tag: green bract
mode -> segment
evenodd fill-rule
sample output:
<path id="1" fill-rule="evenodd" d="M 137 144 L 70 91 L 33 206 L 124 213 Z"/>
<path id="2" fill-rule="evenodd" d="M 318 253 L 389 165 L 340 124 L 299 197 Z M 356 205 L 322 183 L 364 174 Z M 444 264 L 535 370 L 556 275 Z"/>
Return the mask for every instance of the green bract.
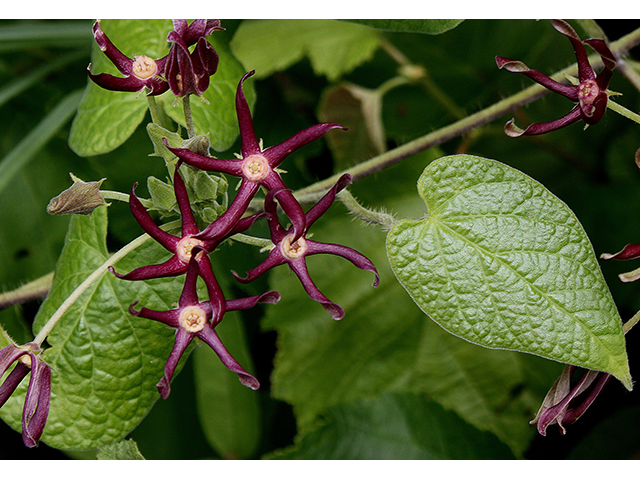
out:
<path id="1" fill-rule="evenodd" d="M 387 254 L 397 278 L 423 312 L 448 331 L 469 341 L 487 347 L 527 352 L 564 363 L 613 374 L 630 390 L 631 384 L 621 320 L 601 272 L 588 237 L 572 211 L 541 184 L 520 172 L 493 160 L 463 155 L 442 158 L 428 166 L 418 181 L 418 191 L 428 207 L 428 216 L 419 220 L 402 220 L 388 233 Z"/>

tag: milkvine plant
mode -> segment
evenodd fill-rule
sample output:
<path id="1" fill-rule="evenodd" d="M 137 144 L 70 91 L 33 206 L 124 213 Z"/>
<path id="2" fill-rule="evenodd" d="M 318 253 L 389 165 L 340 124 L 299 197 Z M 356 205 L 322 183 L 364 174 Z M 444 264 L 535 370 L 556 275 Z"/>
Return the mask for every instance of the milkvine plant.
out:
<path id="1" fill-rule="evenodd" d="M 544 437 L 554 424 L 562 435 L 592 405 L 613 377 L 630 391 L 633 386 L 624 338 L 640 315 L 622 321 L 589 238 L 573 211 L 537 180 L 497 160 L 461 153 L 430 159 L 414 179 L 423 205 L 416 210 L 415 193 L 408 201 L 419 215 L 399 218 L 395 204 L 372 206 L 351 192 L 375 173 L 384 178 L 394 164 L 408 163 L 454 138 L 469 139 L 496 119 L 551 92 L 546 103 L 566 97 L 567 112 L 556 119 L 534 119 L 523 129 L 510 119 L 495 142 L 521 142 L 582 123 L 585 135 L 598 128 L 610 110 L 638 124 L 639 116 L 618 103 L 609 83 L 618 72 L 637 86 L 639 75 L 624 57 L 640 40 L 640 31 L 608 43 L 592 21 L 580 25 L 595 36 L 583 40 L 569 21 L 550 20 L 555 48 L 573 55 L 576 63 L 550 76 L 508 56 L 510 45 L 493 54 L 491 68 L 528 77 L 522 90 L 470 115 L 460 111 L 445 95 L 434 95 L 457 119 L 454 123 L 388 149 L 382 119 L 382 97 L 398 86 L 420 84 L 438 93 L 425 68 L 412 63 L 383 36 L 399 22 L 319 22 L 339 39 L 324 46 L 312 22 L 289 33 L 309 40 L 305 48 L 314 69 L 331 79 L 369 58 L 379 46 L 399 64 L 398 75 L 374 90 L 344 82 L 326 94 L 320 120 L 267 146 L 253 121 L 254 81 L 278 70 L 251 48 L 276 48 L 275 38 L 288 38 L 278 21 L 243 22 L 229 48 L 223 20 L 106 20 L 93 23 L 93 52 L 86 86 L 70 131 L 69 145 L 80 157 L 104 154 L 132 140 L 135 130 L 145 119 L 150 158 L 129 158 L 129 163 L 156 162 L 166 167 L 166 178 L 144 177 L 148 199 L 139 194 L 137 181 L 126 193 L 101 188 L 106 179 L 81 179 L 72 173 L 72 185 L 49 202 L 48 214 L 71 216 L 64 245 L 32 326 L 33 339 L 19 344 L 2 328 L 0 339 L 0 415 L 32 448 L 43 442 L 57 449 L 72 451 L 101 449 L 103 457 L 126 458 L 140 454 L 124 440 L 145 417 L 159 398 L 170 399 L 175 378 L 193 352 L 198 403 L 211 410 L 209 441 L 224 458 L 250 458 L 259 439 L 237 434 L 243 408 L 254 411 L 261 387 L 241 325 L 254 316 L 266 316 L 265 327 L 280 330 L 271 393 L 295 405 L 299 434 L 293 447 L 271 454 L 277 458 L 359 458 L 355 439 L 340 434 L 362 411 L 373 425 L 398 415 L 421 425 L 430 416 L 455 424 L 453 443 L 479 439 L 467 453 L 438 451 L 429 436 L 396 452 L 380 440 L 380 455 L 395 458 L 476 458 L 521 456 L 534 428 Z M 530 423 L 518 424 L 515 437 L 506 418 L 483 419 L 451 403 L 462 387 L 445 392 L 442 381 L 452 368 L 443 349 L 454 336 L 486 349 L 527 353 L 565 365 L 548 392 Z M 398 336 L 409 346 L 422 334 L 394 330 L 417 305 L 425 322 L 435 322 L 412 357 L 429 356 L 414 372 L 389 373 L 375 362 L 405 364 L 408 356 L 383 346 Z M 324 141 L 330 144 L 338 169 L 300 188 L 295 156 Z M 114 253 L 107 249 L 108 215 L 121 202 L 127 204 L 139 232 Z M 456 28 L 461 20 L 420 22 L 420 30 L 435 36 Z M 601 254 L 603 260 L 640 258 L 640 244 L 629 244 L 614 254 Z M 323 373 L 323 356 L 335 356 L 352 375 L 345 378 L 327 364 Z M 4 306 L 24 302 L 26 286 L 3 295 Z M 360 327 L 378 332 L 370 344 L 358 344 Z M 346 163 L 359 141 L 373 152 Z M 532 399 L 520 399 L 501 410 L 530 410 Z M 355 61 L 342 51 L 356 42 L 365 53 Z M 344 443 L 318 454 L 329 437 L 345 437 Z M 359 363 L 377 381 L 360 385 Z M 640 278 L 639 269 L 619 276 L 626 283 Z M 239 153 L 220 157 L 239 137 Z M 488 362 L 483 353 L 463 357 L 470 362 Z M 328 259 L 325 268 L 312 261 L 319 254 Z M 360 219 L 345 230 L 344 217 Z M 364 355 L 379 348 L 375 360 Z M 273 124 L 283 119 L 274 109 Z M 361 117 L 355 129 L 346 123 Z"/>

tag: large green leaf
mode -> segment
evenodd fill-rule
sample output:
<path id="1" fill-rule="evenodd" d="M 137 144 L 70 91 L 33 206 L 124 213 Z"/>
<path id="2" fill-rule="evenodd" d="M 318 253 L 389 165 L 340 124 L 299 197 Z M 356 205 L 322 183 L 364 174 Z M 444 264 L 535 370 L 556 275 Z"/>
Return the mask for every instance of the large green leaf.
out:
<path id="1" fill-rule="evenodd" d="M 264 78 L 274 72 L 286 69 L 306 56 L 310 59 L 314 72 L 318 75 L 325 75 L 330 81 L 334 81 L 370 58 L 379 44 L 379 34 L 374 30 L 358 25 L 331 20 L 315 19 L 298 19 L 294 20 L 248 20 L 243 22 L 236 32 L 230 45 L 233 53 L 248 70 L 256 70 L 256 78 Z"/>
<path id="2" fill-rule="evenodd" d="M 44 351 L 43 357 L 52 367 L 52 396 L 50 412 L 42 440 L 49 445 L 59 449 L 82 450 L 93 448 L 119 441 L 139 423 L 159 397 L 155 384 L 162 377 L 163 367 L 173 344 L 173 332 L 160 323 L 128 315 L 128 305 L 137 300 L 150 309 L 168 310 L 181 293 L 180 279 L 167 279 L 142 282 L 126 282 L 106 273 L 88 288 L 69 309 L 46 340 L 52 346 Z M 58 262 L 52 288 L 36 317 L 34 330 L 39 330 L 57 308 L 84 279 L 108 258 L 105 241 L 107 224 L 106 207 L 99 207 L 89 216 L 73 216 L 62 253 Z M 143 264 L 156 263 L 166 252 L 154 242 L 147 242 L 117 264 L 118 269 L 124 271 Z M 14 428 L 20 431 L 20 417 L 27 383 L 22 381 L 21 388 L 0 411 L 2 418 Z"/>
<path id="3" fill-rule="evenodd" d="M 283 293 L 280 303 L 268 307 L 265 325 L 278 331 L 278 348 L 272 380 L 274 396 L 293 405 L 301 432 L 314 428 L 314 422 L 330 408 L 391 391 L 424 392 L 477 428 L 493 432 L 518 455 L 522 455 L 536 430 L 528 424 L 536 412 L 548 387 L 560 372 L 553 363 L 531 357 L 552 367 L 550 372 L 536 365 L 543 378 L 543 388 L 532 390 L 528 376 L 530 365 L 525 354 L 485 349 L 450 335 L 432 322 L 425 322 L 424 316 L 394 277 L 384 251 L 385 233 L 371 227 L 364 229 L 345 215 L 344 210 L 337 204 L 311 228 L 315 240 L 347 245 L 362 252 L 374 262 L 381 276 L 380 286 L 372 289 L 369 276 L 341 258 L 325 255 L 308 258 L 311 276 L 323 293 L 346 309 L 346 316 L 339 322 L 332 321 L 326 312 L 306 295 L 296 277 L 283 268 L 272 270 L 271 286 Z M 388 208 L 410 214 L 419 210 L 421 202 L 416 196 L 399 201 L 403 193 L 390 189 L 397 201 L 387 203 Z M 365 180 L 358 187 L 361 192 L 369 191 L 371 197 L 387 194 L 376 188 L 378 182 Z M 396 172 L 399 179 L 408 175 L 406 167 Z"/>
<path id="4" fill-rule="evenodd" d="M 271 457 L 276 459 L 371 460 L 447 459 L 452 460 L 487 459 L 514 459 L 512 452 L 492 434 L 480 431 L 465 422 L 453 412 L 447 411 L 438 404 L 418 395 L 406 394 L 387 394 L 374 398 L 364 399 L 354 403 L 332 408 L 325 417 L 321 426 L 299 438 L 295 447 L 277 453 Z"/>
<path id="5" fill-rule="evenodd" d="M 603 277 L 587 235 L 571 210 L 541 184 L 520 172 L 496 161 L 464 155 L 441 158 L 427 167 L 418 182 L 418 191 L 428 207 L 428 216 L 419 220 L 404 220 L 397 223 L 389 233 L 387 241 L 388 256 L 397 278 L 420 308 L 431 318 L 450 332 L 469 341 L 486 347 L 522 351 L 565 363 L 611 373 L 632 389 L 621 319 Z"/>

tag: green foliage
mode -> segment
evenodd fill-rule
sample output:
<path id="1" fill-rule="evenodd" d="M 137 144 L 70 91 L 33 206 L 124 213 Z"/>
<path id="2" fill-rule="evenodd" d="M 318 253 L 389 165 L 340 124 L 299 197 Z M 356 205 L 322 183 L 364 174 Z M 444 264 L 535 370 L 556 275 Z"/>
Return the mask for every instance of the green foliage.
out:
<path id="1" fill-rule="evenodd" d="M 389 233 L 387 247 L 390 262 L 399 281 L 428 316 L 452 333 L 478 345 L 532 353 L 564 363 L 612 373 L 628 388 L 632 388 L 621 320 L 599 268 L 590 242 L 578 220 L 567 206 L 536 181 L 509 167 L 494 161 L 465 155 L 441 158 L 427 167 L 418 182 L 418 191 L 428 207 L 428 216 L 420 220 L 405 220 L 397 223 Z"/>
<path id="2" fill-rule="evenodd" d="M 53 367 L 51 410 L 40 448 L 20 453 L 27 458 L 60 456 L 59 449 L 75 458 L 148 459 L 240 458 L 311 459 L 383 459 L 632 458 L 640 449 L 632 420 L 639 415 L 635 395 L 613 381 L 559 444 L 552 427 L 543 439 L 529 423 L 565 362 L 612 372 L 629 387 L 630 378 L 620 323 L 640 308 L 636 286 L 619 282 L 617 274 L 637 267 L 637 263 L 597 262 L 594 252 L 613 252 L 640 238 L 640 223 L 632 221 L 640 198 L 640 177 L 632 157 L 637 147 L 637 126 L 609 111 L 602 122 L 585 130 L 575 125 L 538 138 L 506 138 L 501 127 L 513 115 L 519 124 L 556 118 L 568 112 L 570 103 L 551 94 L 464 134 L 358 179 L 349 189 L 364 207 L 386 210 L 401 219 L 388 234 L 376 225 L 353 220 L 342 205 L 335 205 L 309 229 L 313 239 L 353 247 L 375 262 L 382 282 L 372 289 L 373 275 L 334 255 L 309 257 L 309 273 L 322 292 L 345 309 L 346 318 L 336 323 L 317 302 L 312 301 L 287 267 L 276 268 L 247 286 L 234 281 L 228 271 L 243 273 L 259 264 L 268 253 L 233 239 L 211 254 L 213 269 L 227 298 L 240 298 L 274 289 L 282 295 L 280 303 L 227 314 L 216 330 L 231 353 L 262 385 L 257 393 L 242 386 L 207 346 L 193 342 L 174 377 L 170 398 L 160 401 L 156 386 L 173 343 L 173 331 L 156 322 L 129 315 L 130 303 L 161 310 L 174 308 L 185 277 L 128 283 L 104 271 L 71 306 L 47 338 L 43 356 Z M 225 29 L 208 37 L 221 59 L 204 99 L 190 98 L 199 147 L 227 159 L 240 149 L 234 95 L 244 72 L 257 71 L 244 85 L 258 136 L 267 148 L 318 122 L 336 122 L 348 126 L 290 155 L 281 166 L 285 183 L 294 190 L 310 186 L 335 173 L 362 171 L 372 159 L 395 154 L 397 148 L 496 104 L 533 83 L 527 78 L 496 69 L 494 55 L 516 58 L 550 75 L 573 61 L 571 45 L 546 22 L 525 20 L 411 20 L 222 20 Z M 0 309 L 0 345 L 29 342 L 75 288 L 142 232 L 126 204 L 114 199 L 88 216 L 49 216 L 44 209 L 51 198 L 70 186 L 68 171 L 89 182 L 106 178 L 101 188 L 129 194 L 132 185 L 158 224 L 178 213 L 171 182 L 176 158 L 162 145 L 165 137 L 172 147 L 186 146 L 183 109 L 171 92 L 155 97 L 158 124 L 150 122 L 146 95 L 102 90 L 87 80 L 86 69 L 122 76 L 93 42 L 89 21 L 0 21 L 0 187 L 0 285 L 5 292 L 56 272 L 48 298 Z M 164 56 L 170 20 L 102 20 L 102 29 L 126 55 Z M 234 197 L 238 179 L 182 168 L 195 216 L 202 226 L 217 217 Z M 114 264 L 119 273 L 168 259 L 169 252 L 150 240 Z M 19 433 L 27 378 L 0 411 L 0 417 Z M 640 96 L 617 71 L 610 88 L 625 94 L 617 101 L 634 110 Z M 262 218 L 246 234 L 268 239 L 267 225 Z M 630 333 L 627 348 L 633 353 L 636 341 Z M 250 212 L 261 209 L 260 193 Z M 70 128 L 75 103 L 80 107 Z"/>
<path id="3" fill-rule="evenodd" d="M 169 309 L 173 298 L 181 292 L 181 282 L 172 279 L 130 283 L 118 279 L 108 272 L 90 286 L 65 314 L 47 340 L 51 347 L 45 350 L 43 357 L 53 368 L 51 409 L 42 440 L 54 448 L 74 450 L 86 450 L 118 441 L 138 424 L 157 400 L 155 384 L 163 376 L 163 366 L 173 343 L 172 333 L 158 323 L 130 316 L 127 310 L 129 304 L 139 301 L 148 308 Z M 34 327 L 36 333 L 78 285 L 108 259 L 105 240 L 107 230 L 106 207 L 100 207 L 89 216 L 73 216 L 57 267 L 52 289 L 38 313 Z M 126 271 L 141 264 L 156 263 L 164 255 L 162 247 L 150 242 L 117 264 L 117 268 Z M 15 428 L 19 428 L 24 395 L 14 395 L 0 411 L 1 417 Z"/>
<path id="4" fill-rule="evenodd" d="M 255 20 L 243 22 L 237 31 L 231 44 L 232 51 L 247 70 L 256 70 L 256 78 L 263 78 L 275 72 L 285 69 L 308 55 L 316 75 L 325 75 L 330 80 L 336 80 L 370 58 L 379 44 L 379 37 L 375 31 L 357 25 L 329 20 L 292 20 L 283 22 L 278 20 Z"/>
<path id="5" fill-rule="evenodd" d="M 414 394 L 387 394 L 382 396 L 331 409 L 323 419 L 318 428 L 300 438 L 294 447 L 272 455 L 271 459 L 372 460 L 432 460 L 445 459 L 462 460 L 491 458 L 496 459 L 514 459 L 512 452 L 493 435 L 473 428 L 454 413 L 445 411 L 441 405 Z"/>

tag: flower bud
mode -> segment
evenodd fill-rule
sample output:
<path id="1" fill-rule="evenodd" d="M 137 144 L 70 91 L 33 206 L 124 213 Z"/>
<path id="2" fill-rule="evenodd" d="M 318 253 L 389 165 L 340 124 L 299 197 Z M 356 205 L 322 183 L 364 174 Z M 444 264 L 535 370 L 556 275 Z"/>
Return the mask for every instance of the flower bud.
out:
<path id="1" fill-rule="evenodd" d="M 70 172 L 70 175 L 74 182 L 73 185 L 51 200 L 47 207 L 47 212 L 52 215 L 75 214 L 88 215 L 96 208 L 106 204 L 100 193 L 100 186 L 105 179 L 101 179 L 100 181 L 84 182 Z"/>

